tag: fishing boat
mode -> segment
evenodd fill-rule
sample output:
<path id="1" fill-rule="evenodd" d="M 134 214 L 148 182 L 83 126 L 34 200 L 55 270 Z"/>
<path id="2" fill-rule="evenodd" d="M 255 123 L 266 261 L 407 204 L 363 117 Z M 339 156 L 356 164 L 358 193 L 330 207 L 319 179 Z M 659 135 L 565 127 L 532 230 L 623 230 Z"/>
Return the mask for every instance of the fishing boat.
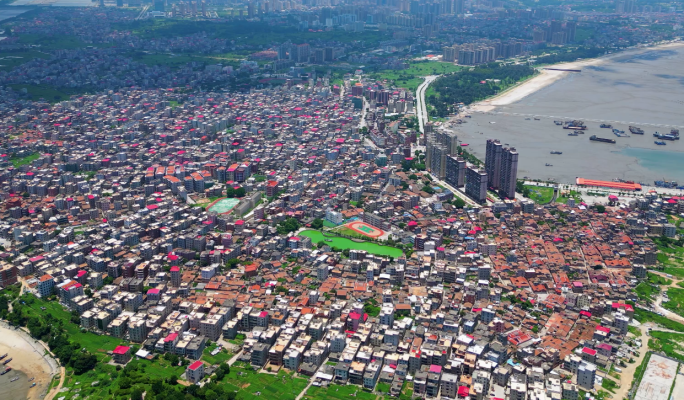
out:
<path id="1" fill-rule="evenodd" d="M 578 133 L 574 132 L 570 133 L 568 133 L 568 136 L 578 136 Z"/>
<path id="2" fill-rule="evenodd" d="M 548 167 L 553 166 L 552 164 L 548 163 L 547 163 L 544 165 Z"/>
<path id="3" fill-rule="evenodd" d="M 655 141 L 653 142 L 657 145 L 665 145 L 667 144 L 663 141 Z"/>
<path id="4" fill-rule="evenodd" d="M 560 151 L 551 151 L 550 154 L 552 154 L 559 155 L 563 153 Z"/>

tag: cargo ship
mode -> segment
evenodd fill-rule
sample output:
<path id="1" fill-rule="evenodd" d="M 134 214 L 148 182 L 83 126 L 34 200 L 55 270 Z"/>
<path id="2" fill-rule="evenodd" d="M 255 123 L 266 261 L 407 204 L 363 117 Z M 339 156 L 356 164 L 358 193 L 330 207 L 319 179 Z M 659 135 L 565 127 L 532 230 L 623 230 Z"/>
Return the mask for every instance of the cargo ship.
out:
<path id="1" fill-rule="evenodd" d="M 600 128 L 612 128 L 612 125 L 610 124 L 602 124 L 601 123 Z"/>
<path id="2" fill-rule="evenodd" d="M 643 135 L 644 133 L 643 129 L 637 127 L 631 126 L 629 126 L 629 130 L 632 134 L 636 134 Z"/>
<path id="3" fill-rule="evenodd" d="M 596 135 L 592 135 L 590 138 L 591 141 L 595 141 L 609 143 L 615 144 L 617 142 L 613 139 L 612 139 L 597 137 Z"/>

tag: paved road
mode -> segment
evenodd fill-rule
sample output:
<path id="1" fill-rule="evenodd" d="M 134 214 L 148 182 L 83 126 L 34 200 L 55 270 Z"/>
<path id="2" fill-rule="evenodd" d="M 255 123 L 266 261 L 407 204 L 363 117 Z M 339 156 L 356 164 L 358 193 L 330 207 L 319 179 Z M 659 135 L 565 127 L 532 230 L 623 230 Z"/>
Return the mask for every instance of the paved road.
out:
<path id="1" fill-rule="evenodd" d="M 428 121 L 428 117 L 426 105 L 425 100 L 425 92 L 428 86 L 435 80 L 440 76 L 438 75 L 433 75 L 429 76 L 426 76 L 424 82 L 417 88 L 416 93 L 417 107 L 416 112 L 419 122 L 420 132 L 424 134 L 424 124 Z"/>
<path id="2" fill-rule="evenodd" d="M 457 197 L 462 199 L 469 205 L 476 208 L 480 208 L 482 206 L 465 195 L 462 191 L 458 190 L 451 185 L 444 181 L 439 179 L 435 175 L 429 174 L 433 179 L 433 181 L 445 187 L 451 191 Z"/>

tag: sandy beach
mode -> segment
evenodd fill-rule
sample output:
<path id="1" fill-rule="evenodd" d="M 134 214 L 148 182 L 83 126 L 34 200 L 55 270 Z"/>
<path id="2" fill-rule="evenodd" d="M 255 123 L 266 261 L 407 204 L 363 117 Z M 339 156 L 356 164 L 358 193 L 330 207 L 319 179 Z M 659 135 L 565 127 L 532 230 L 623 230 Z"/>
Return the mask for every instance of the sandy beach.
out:
<path id="1" fill-rule="evenodd" d="M 481 102 L 475 103 L 468 107 L 468 111 L 475 112 L 489 112 L 493 110 L 498 106 L 503 106 L 515 103 L 532 94 L 573 73 L 569 72 L 542 69 L 538 75 L 495 96 Z M 580 69 L 583 67 L 600 65 L 620 57 L 628 56 L 642 52 L 645 50 L 656 50 L 677 48 L 684 46 L 684 42 L 673 42 L 660 45 L 647 47 L 640 47 L 620 52 L 609 54 L 596 58 L 556 64 L 548 66 L 548 68 Z"/>
<path id="2" fill-rule="evenodd" d="M 13 360 L 7 365 L 12 367 L 12 371 L 0 377 L 0 399 L 42 399 L 45 395 L 53 375 L 58 373 L 59 368 L 55 360 L 46 354 L 45 348 L 23 331 L 9 327 L 6 323 L 0 321 L 0 355 L 8 353 L 7 357 Z M 35 387 L 29 388 L 32 382 L 27 381 L 34 376 Z M 14 377 L 19 377 L 18 381 L 10 382 Z"/>

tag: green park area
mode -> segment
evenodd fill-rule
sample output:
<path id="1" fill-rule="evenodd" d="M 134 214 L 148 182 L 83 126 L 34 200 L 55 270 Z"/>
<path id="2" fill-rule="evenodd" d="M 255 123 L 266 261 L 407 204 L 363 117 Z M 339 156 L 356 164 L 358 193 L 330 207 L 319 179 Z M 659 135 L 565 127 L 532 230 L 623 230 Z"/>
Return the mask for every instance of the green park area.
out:
<path id="1" fill-rule="evenodd" d="M 17 168 L 24 165 L 27 165 L 38 159 L 41 155 L 38 153 L 34 153 L 24 157 L 12 157 L 11 156 L 10 161 L 15 168 Z"/>
<path id="2" fill-rule="evenodd" d="M 564 192 L 560 195 L 557 198 L 555 202 L 558 203 L 566 204 L 569 199 L 571 198 L 575 199 L 575 204 L 578 205 L 582 200 L 580 193 L 576 191 L 570 191 L 568 192 Z"/>
<path id="3" fill-rule="evenodd" d="M 538 204 L 548 204 L 553 199 L 554 191 L 553 187 L 544 186 L 526 185 L 524 187 L 529 190 L 529 195 L 525 196 L 532 200 Z"/>
<path id="4" fill-rule="evenodd" d="M 411 91 L 415 91 L 420 84 L 424 81 L 423 77 L 429 75 L 441 75 L 459 71 L 462 67 L 450 63 L 433 61 L 411 62 L 409 69 L 399 70 L 386 70 L 370 74 L 371 79 L 387 80 L 394 81 L 397 86 L 405 88 Z"/>
<path id="5" fill-rule="evenodd" d="M 383 246 L 378 244 L 367 242 L 356 242 L 349 239 L 335 236 L 326 236 L 319 231 L 313 230 L 305 230 L 299 234 L 299 235 L 311 238 L 313 243 L 318 243 L 322 241 L 329 246 L 339 248 L 343 250 L 347 249 L 354 250 L 364 250 L 370 253 L 382 256 L 388 256 L 396 258 L 400 257 L 403 253 L 402 250 L 388 246 Z"/>

